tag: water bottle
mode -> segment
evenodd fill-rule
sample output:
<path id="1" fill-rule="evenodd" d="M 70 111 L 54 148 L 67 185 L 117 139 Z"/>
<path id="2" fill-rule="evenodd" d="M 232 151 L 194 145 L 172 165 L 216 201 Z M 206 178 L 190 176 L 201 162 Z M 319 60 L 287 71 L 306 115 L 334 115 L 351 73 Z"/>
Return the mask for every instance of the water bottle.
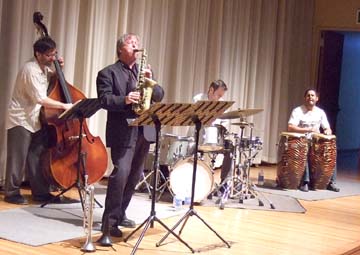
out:
<path id="1" fill-rule="evenodd" d="M 173 197 L 173 206 L 176 211 L 179 210 L 183 209 L 182 208 L 182 198 L 178 195 L 175 194 Z"/>
<path id="2" fill-rule="evenodd" d="M 262 186 L 263 184 L 264 186 L 264 171 L 261 169 L 258 174 L 258 185 Z"/>
<path id="3" fill-rule="evenodd" d="M 185 205 L 190 205 L 191 201 L 191 192 L 187 189 L 185 193 L 184 204 Z"/>

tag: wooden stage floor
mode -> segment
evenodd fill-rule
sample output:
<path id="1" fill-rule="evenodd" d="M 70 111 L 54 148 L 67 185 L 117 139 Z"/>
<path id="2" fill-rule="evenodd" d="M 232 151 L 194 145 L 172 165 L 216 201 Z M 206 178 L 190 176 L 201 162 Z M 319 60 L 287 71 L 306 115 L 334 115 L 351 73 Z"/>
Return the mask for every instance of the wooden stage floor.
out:
<path id="1" fill-rule="evenodd" d="M 181 236 L 186 241 L 195 249 L 199 249 L 201 254 L 221 255 L 234 254 L 252 255 L 256 254 L 283 255 L 287 254 L 291 255 L 322 254 L 326 255 L 337 254 L 355 255 L 360 253 L 360 195 L 342 198 L 318 201 L 299 201 L 307 210 L 305 214 L 254 210 L 225 208 L 223 211 L 218 208 L 197 206 L 195 208 L 199 215 L 208 223 L 225 239 L 231 243 L 231 248 L 226 248 L 219 238 L 214 235 L 197 217 L 190 217 Z M 84 254 L 80 249 L 85 239 L 81 238 L 37 247 L 28 246 L 0 239 L 0 255 L 32 255 L 45 254 L 49 255 Z M 191 254 L 189 249 L 171 236 L 166 241 L 166 245 L 156 247 L 155 245 L 167 232 L 156 222 L 154 228 L 148 230 L 138 249 L 136 254 Z M 132 239 L 125 243 L 121 239 L 113 239 L 114 244 L 113 248 L 97 246 L 96 254 L 130 254 L 134 245 L 138 239 L 141 231 L 138 231 Z M 258 170 L 263 168 L 266 178 L 275 178 L 276 172 L 275 166 L 260 166 L 250 171 L 256 176 Z M 360 175 L 358 170 L 338 173 L 343 176 L 360 181 Z M 3 194 L 0 194 L 0 210 L 20 207 L 3 201 Z M 179 216 L 164 220 L 165 224 L 170 227 L 179 220 Z M 76 190 L 67 193 L 67 196 L 77 198 Z M 124 229 L 125 236 L 130 233 L 133 229 Z M 100 235 L 95 235 L 92 240 L 97 240 Z M 29 190 L 24 190 L 24 194 L 29 194 Z"/>

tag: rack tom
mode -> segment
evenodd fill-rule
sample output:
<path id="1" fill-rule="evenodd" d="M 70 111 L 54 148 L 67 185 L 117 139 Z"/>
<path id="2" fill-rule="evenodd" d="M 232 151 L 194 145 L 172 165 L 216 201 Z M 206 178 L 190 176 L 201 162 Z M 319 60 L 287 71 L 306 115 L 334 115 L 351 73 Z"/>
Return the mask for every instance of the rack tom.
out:
<path id="1" fill-rule="evenodd" d="M 280 139 L 278 147 L 277 179 L 279 186 L 284 188 L 291 189 L 296 189 L 300 186 L 303 175 L 305 170 L 305 166 L 307 158 L 308 148 L 308 141 L 305 134 L 296 133 L 290 132 L 282 132 L 280 135 Z"/>
<path id="2" fill-rule="evenodd" d="M 199 151 L 208 152 L 220 151 L 220 150 L 224 149 L 224 139 L 226 131 L 225 127 L 221 125 L 214 125 L 207 127 L 203 128 L 202 133 L 203 134 L 199 136 L 199 145 L 198 149 Z"/>
<path id="3" fill-rule="evenodd" d="M 312 184 L 313 188 L 318 189 L 326 189 L 327 186 L 334 171 L 336 164 L 336 135 L 313 134 L 312 137 L 309 160 L 310 158 L 310 177 Z"/>
<path id="4" fill-rule="evenodd" d="M 178 160 L 182 158 L 184 158 L 191 155 L 192 154 L 193 144 L 194 142 L 192 137 L 183 136 L 179 136 L 167 133 L 162 135 L 161 139 L 160 154 L 159 161 L 161 165 L 166 165 L 171 166 Z"/>

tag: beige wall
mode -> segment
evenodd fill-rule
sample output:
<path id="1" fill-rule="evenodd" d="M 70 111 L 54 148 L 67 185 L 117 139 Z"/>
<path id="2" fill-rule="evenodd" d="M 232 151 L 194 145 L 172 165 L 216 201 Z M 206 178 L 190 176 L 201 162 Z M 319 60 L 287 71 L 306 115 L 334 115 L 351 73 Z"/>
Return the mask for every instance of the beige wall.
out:
<path id="1" fill-rule="evenodd" d="M 360 24 L 356 24 L 356 16 L 357 10 L 360 10 L 360 0 L 315 0 L 314 13 L 313 33 L 312 62 L 312 68 L 311 79 L 316 86 L 317 76 L 318 58 L 320 42 L 320 34 L 321 30 L 333 30 L 356 31 L 360 31 Z"/>

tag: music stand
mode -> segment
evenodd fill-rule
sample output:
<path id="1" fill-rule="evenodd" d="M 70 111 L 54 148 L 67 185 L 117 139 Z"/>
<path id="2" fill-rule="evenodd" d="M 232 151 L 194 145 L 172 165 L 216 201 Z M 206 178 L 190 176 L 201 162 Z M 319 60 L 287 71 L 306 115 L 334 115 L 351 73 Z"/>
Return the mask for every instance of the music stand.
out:
<path id="1" fill-rule="evenodd" d="M 219 101 L 199 101 L 192 106 L 192 112 L 185 117 L 187 121 L 179 124 L 184 125 L 191 125 L 195 124 L 195 147 L 193 171 L 192 180 L 192 187 L 191 200 L 190 204 L 189 209 L 185 214 L 173 227 L 156 245 L 157 247 L 160 246 L 163 241 L 179 226 L 182 221 L 183 223 L 179 231 L 179 235 L 180 235 L 187 221 L 190 216 L 195 216 L 199 219 L 220 239 L 230 248 L 230 244 L 225 240 L 203 219 L 197 213 L 194 208 L 194 202 L 195 188 L 198 153 L 199 135 L 201 127 L 205 125 L 209 125 L 219 116 L 224 113 L 225 110 L 231 106 L 235 102 Z"/>
<path id="2" fill-rule="evenodd" d="M 150 108 L 128 125 L 135 126 L 154 125 L 156 130 L 155 152 L 155 156 L 153 166 L 153 177 L 152 181 L 153 186 L 151 198 L 151 209 L 149 217 L 127 236 L 124 240 L 126 243 L 130 237 L 142 227 L 144 226 L 143 230 L 131 253 L 134 255 L 140 243 L 149 227 L 154 228 L 154 221 L 158 222 L 161 226 L 165 228 L 168 232 L 172 234 L 180 241 L 191 250 L 192 253 L 196 252 L 182 239 L 172 230 L 168 227 L 156 216 L 155 205 L 156 196 L 155 193 L 155 189 L 157 181 L 157 173 L 159 165 L 159 139 L 160 135 L 161 125 L 168 125 L 175 126 L 179 121 L 183 122 L 186 117 L 185 113 L 188 113 L 192 111 L 191 104 L 182 104 L 178 103 L 170 104 L 156 103 L 158 104 L 153 104 Z"/>
<path id="3" fill-rule="evenodd" d="M 78 149 L 77 175 L 76 181 L 71 185 L 67 188 L 63 190 L 57 195 L 52 198 L 40 206 L 43 207 L 62 195 L 74 187 L 77 187 L 82 207 L 84 209 L 83 201 L 81 191 L 82 188 L 81 183 L 87 182 L 87 173 L 85 165 L 86 157 L 86 153 L 82 152 L 83 127 L 84 119 L 88 118 L 98 111 L 101 107 L 100 103 L 97 98 L 88 98 L 90 99 L 85 98 L 80 100 L 74 104 L 71 108 L 63 112 L 58 118 L 61 121 L 66 121 L 75 119 L 79 119 L 80 126 L 79 127 L 79 134 L 78 138 L 79 142 Z M 94 200 L 98 205 L 101 209 L 103 207 L 95 198 Z M 83 170 L 83 176 L 80 175 L 80 170 L 81 166 Z"/>

